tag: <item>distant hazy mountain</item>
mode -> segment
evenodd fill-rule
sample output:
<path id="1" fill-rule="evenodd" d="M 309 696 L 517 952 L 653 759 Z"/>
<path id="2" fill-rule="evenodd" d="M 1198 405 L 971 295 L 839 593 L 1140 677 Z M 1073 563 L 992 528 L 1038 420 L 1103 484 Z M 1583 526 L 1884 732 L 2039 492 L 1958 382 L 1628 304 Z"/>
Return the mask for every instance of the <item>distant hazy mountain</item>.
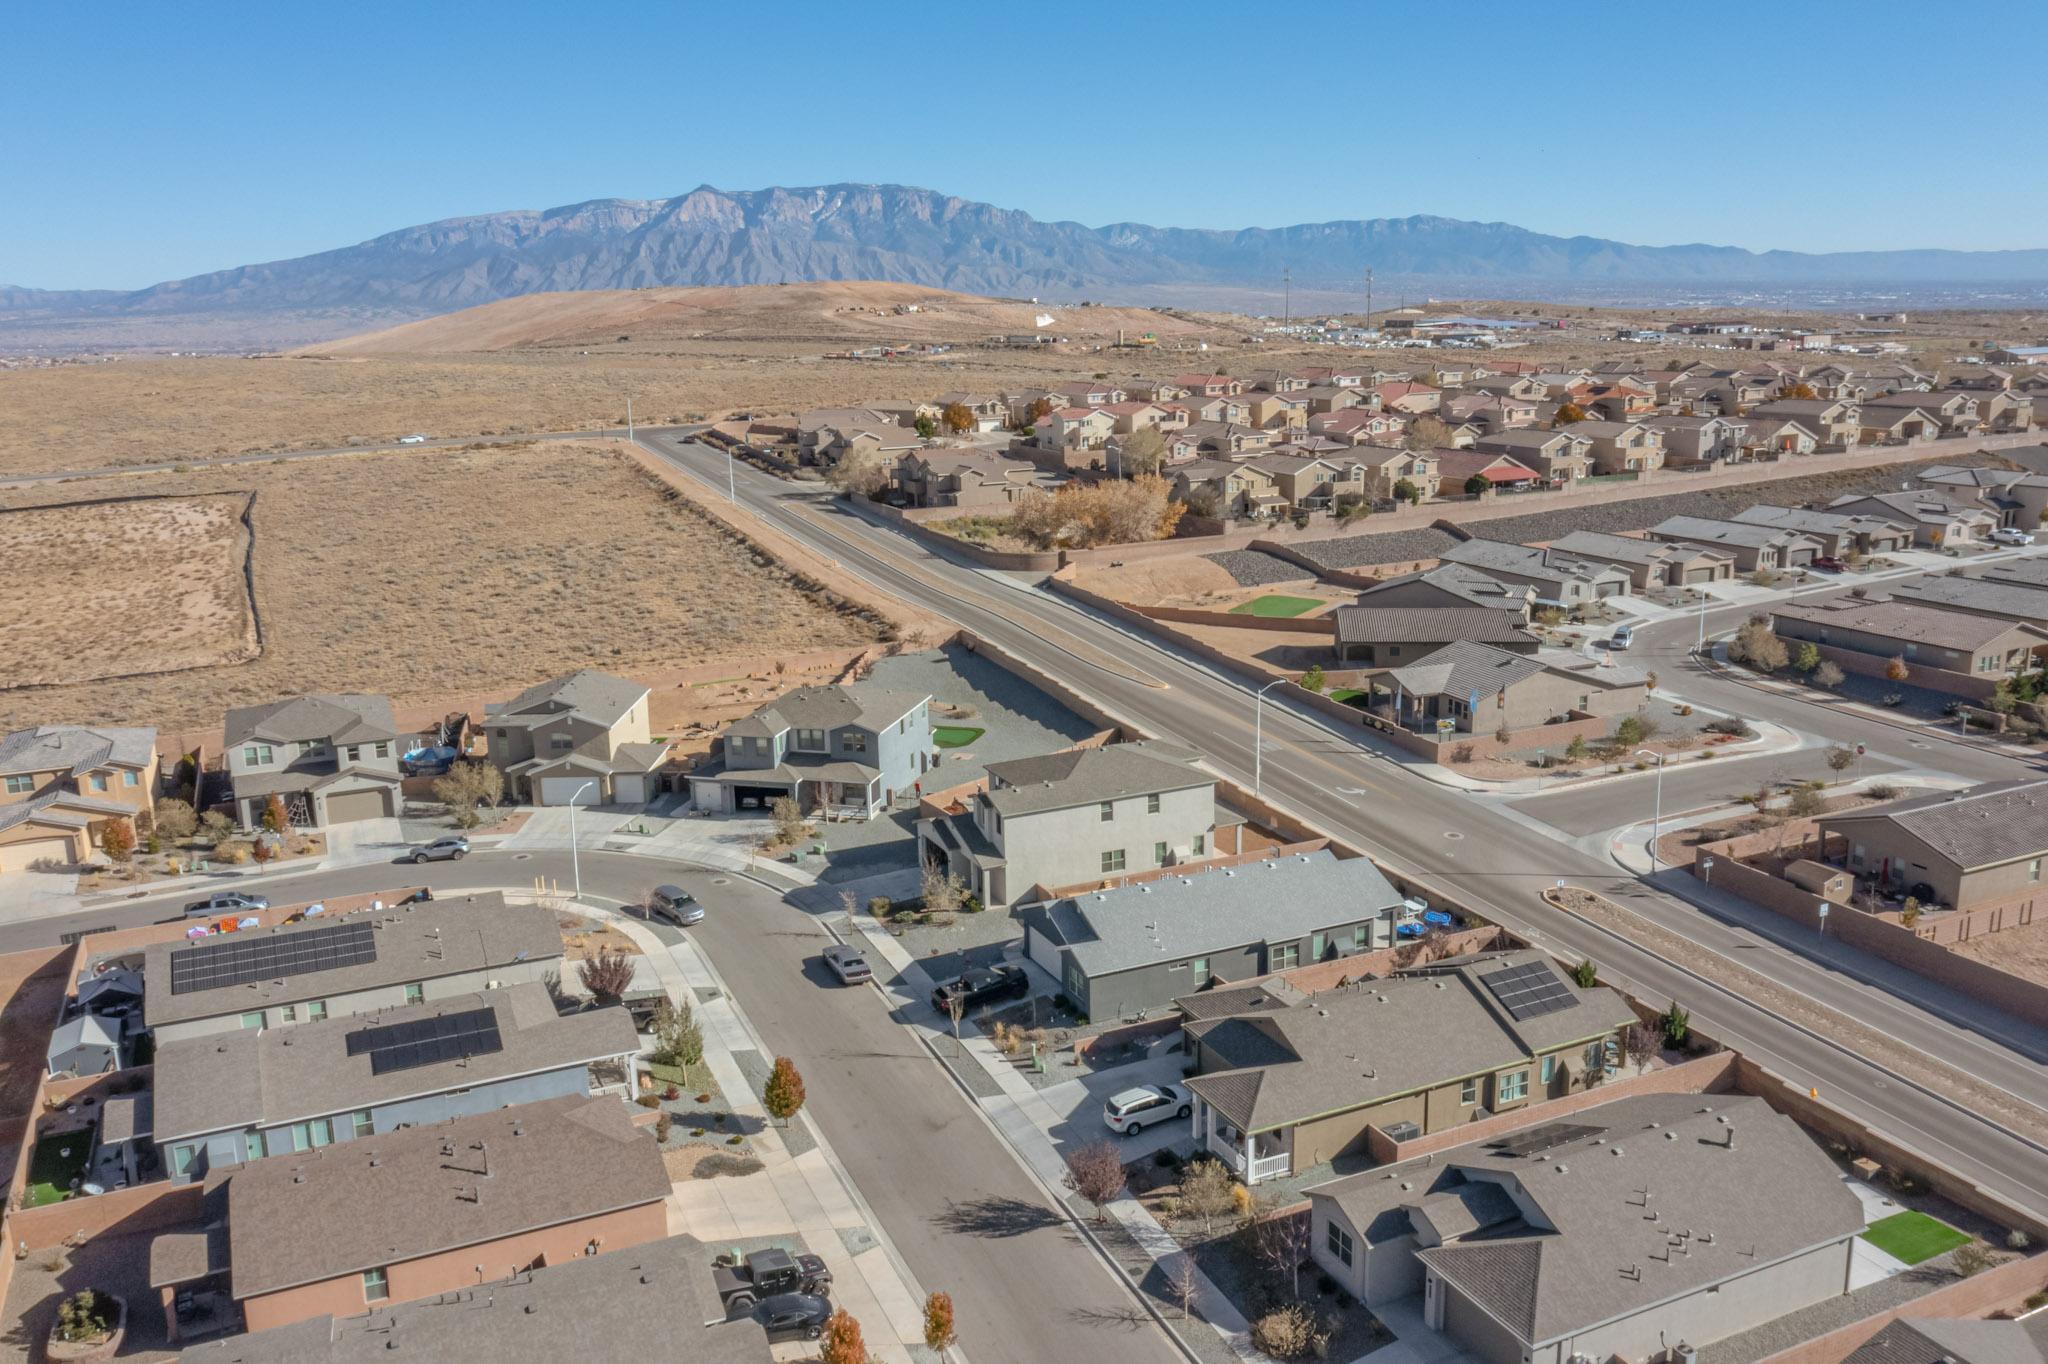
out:
<path id="1" fill-rule="evenodd" d="M 1127 222 L 1091 229 L 905 186 L 843 185 L 727 193 L 707 186 L 665 201 L 600 200 L 551 210 L 497 213 L 412 227 L 317 255 L 220 271 L 131 292 L 0 289 L 0 335 L 31 319 L 82 337 L 95 327 L 186 319 L 212 334 L 228 319 L 249 319 L 256 332 L 307 330 L 306 340 L 539 291 L 766 283 L 800 279 L 893 279 L 981 294 L 1157 301 L 1173 290 L 1277 290 L 1283 268 L 1302 290 L 1355 290 L 1365 269 L 1412 289 L 1583 298 L 1625 290 L 1646 297 L 1794 287 L 1903 287 L 1965 282 L 1992 287 L 2048 283 L 2048 250 L 1973 252 L 1930 250 L 1813 254 L 1695 245 L 1648 247 L 1591 237 L 1555 237 L 1512 226 L 1423 216 L 1228 231 L 1161 228 Z"/>

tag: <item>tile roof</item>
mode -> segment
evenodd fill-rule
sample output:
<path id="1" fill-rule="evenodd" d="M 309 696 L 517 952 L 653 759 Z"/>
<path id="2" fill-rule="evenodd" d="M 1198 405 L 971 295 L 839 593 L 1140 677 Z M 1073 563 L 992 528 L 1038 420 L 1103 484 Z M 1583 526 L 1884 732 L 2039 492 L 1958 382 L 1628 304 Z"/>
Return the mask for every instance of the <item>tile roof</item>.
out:
<path id="1" fill-rule="evenodd" d="M 182 954 L 231 940 L 216 934 L 199 940 L 149 943 L 144 949 L 145 1019 L 151 1027 L 458 974 L 562 956 L 561 932 L 552 913 L 536 904 L 508 904 L 501 892 L 482 892 L 423 903 L 318 918 L 231 934 L 232 941 L 287 939 L 347 922 L 373 923 L 377 948 L 375 960 L 327 970 L 172 994 L 172 964 Z"/>
<path id="2" fill-rule="evenodd" d="M 1737 521 L 1727 521 L 1687 515 L 1670 517 L 1650 528 L 1649 534 L 1704 544 L 1728 544 L 1752 548 L 1780 547 L 1795 548 L 1803 545 L 1818 549 L 1818 543 L 1796 531 L 1776 527 Z"/>
<path id="3" fill-rule="evenodd" d="M 1894 534 L 1911 531 L 1911 523 L 1891 521 L 1880 517 L 1763 505 L 1757 505 L 1738 513 L 1733 519 L 1737 522 L 1811 533 L 1818 532 L 1833 534 Z"/>
<path id="4" fill-rule="evenodd" d="M 692 1236 L 680 1236 L 554 1264 L 466 1290 L 412 1302 L 379 1304 L 375 1310 L 343 1317 L 321 1315 L 281 1327 L 189 1346 L 179 1357 L 180 1364 L 437 1364 L 455 1360 L 567 1360 L 591 1357 L 596 1339 L 609 1359 L 685 1359 L 691 1364 L 769 1364 L 773 1357 L 761 1327 L 749 1319 L 725 1323 L 710 1268 L 713 1250 Z"/>
<path id="5" fill-rule="evenodd" d="M 1822 823 L 1882 821 L 1893 825 L 1934 849 L 1965 871 L 2048 854 L 2048 777 L 1987 783 L 1951 792 L 1941 792 L 1825 818 Z"/>
<path id="6" fill-rule="evenodd" d="M 1388 677 L 1410 696 L 1448 695 L 1461 700 L 1474 695 L 1490 695 L 1546 671 L 1543 665 L 1531 656 L 1512 653 L 1484 643 L 1456 642 L 1438 650 L 1419 662 L 1391 670 Z"/>
<path id="7" fill-rule="evenodd" d="M 1340 859 L 1326 850 L 1222 868 L 1193 871 L 1056 901 L 1029 911 L 1036 926 L 1047 927 L 1092 978 L 1159 962 L 1172 962 L 1248 944 L 1298 940 L 1316 931 L 1368 919 L 1399 906 L 1402 898 L 1368 858 Z"/>
<path id="8" fill-rule="evenodd" d="M 1339 607 L 1336 613 L 1336 638 L 1340 645 L 1364 643 L 1450 643 L 1465 641 L 1492 644 L 1524 644 L 1533 648 L 1537 638 L 1522 629 L 1515 615 L 1496 606 L 1440 606 L 1428 607 L 1380 606 L 1368 605 Z"/>
<path id="9" fill-rule="evenodd" d="M 1977 579 L 1957 576 L 1924 578 L 1892 588 L 1893 599 L 1938 607 L 1946 607 L 2018 622 L 2040 623 L 2048 620 L 2048 587 L 2030 586 L 1990 579 Z"/>
<path id="10" fill-rule="evenodd" d="M 244 1029 L 170 1040 L 159 1046 L 155 1059 L 156 1129 L 161 1141 L 250 1127 L 265 1127 L 564 1068 L 637 1051 L 640 1043 L 627 1011 L 615 1007 L 560 1015 L 542 982 L 525 982 L 498 989 L 444 996 L 425 1003 L 275 1028 Z M 364 1028 L 412 1022 L 474 1010 L 488 1010 L 494 1017 L 502 1047 L 499 1051 L 374 1075 L 368 1053 L 349 1054 L 350 1036 Z"/>
<path id="11" fill-rule="evenodd" d="M 1148 741 L 1079 748 L 989 764 L 989 802 L 1002 816 L 1011 817 L 1136 796 L 1214 785 L 1216 777 L 1196 766 L 1197 755 L 1171 746 Z"/>
<path id="12" fill-rule="evenodd" d="M 1595 1041 L 1635 1022 L 1635 1014 L 1624 998 L 1607 988 L 1579 989 L 1540 951 L 1520 951 L 1446 960 L 1427 969 L 1319 992 L 1294 1007 L 1189 1023 L 1187 1032 L 1201 1041 L 1208 1072 L 1190 1079 L 1190 1087 L 1239 1128 L 1252 1132 L 1276 1129 L 1495 1071 L 1555 1050 Z M 1547 970 L 1553 988 L 1571 997 L 1566 1007 L 1517 1020 L 1511 1016 L 1487 980 L 1518 968 Z M 1260 1072 L 1260 1083 L 1249 1087 L 1240 1079 L 1246 1069 Z M 1583 1058 L 1573 1054 L 1565 1064 L 1583 1068 Z"/>
<path id="13" fill-rule="evenodd" d="M 1885 1324 L 1876 1334 L 1846 1357 L 1842 1364 L 2048 1364 L 2048 1315 L 2036 1313 L 2024 1320 L 1990 1320 L 1900 1317 Z"/>
<path id="14" fill-rule="evenodd" d="M 389 699 L 381 696 L 360 694 L 314 694 L 228 710 L 225 719 L 225 744 L 232 748 L 254 739 L 274 742 L 323 741 L 345 744 L 397 739 L 399 735 Z"/>
<path id="15" fill-rule="evenodd" d="M 1731 556 L 1710 547 L 1694 544 L 1659 542 L 1628 536 L 1589 531 L 1575 531 L 1551 543 L 1551 547 L 1569 554 L 1641 564 L 1661 564 L 1704 556 L 1725 560 Z"/>
<path id="16" fill-rule="evenodd" d="M 1389 578 L 1359 592 L 1358 605 L 1372 606 L 1374 596 L 1411 583 L 1423 583 L 1459 597 L 1472 604 L 1507 610 L 1524 615 L 1535 590 L 1526 584 L 1509 584 L 1488 576 L 1476 568 L 1456 563 L 1444 563 L 1423 571 Z"/>
<path id="17" fill-rule="evenodd" d="M 628 1108 L 618 1097 L 565 1096 L 249 1162 L 208 1176 L 207 1193 L 225 1188 L 225 1221 L 234 1295 L 239 1300 L 500 1239 L 548 1226 L 659 1201 L 670 1192 L 670 1181 L 651 1133 L 633 1127 Z"/>
<path id="18" fill-rule="evenodd" d="M 1475 539 L 1456 544 L 1444 550 L 1441 556 L 1444 560 L 1489 570 L 1545 579 L 1595 581 L 1625 576 L 1622 571 L 1612 565 L 1577 559 L 1565 553 L 1498 541 Z"/>
<path id="19" fill-rule="evenodd" d="M 1331 1202 L 1370 1244 L 1382 1244 L 1411 1232 L 1411 1210 L 1440 1195 L 1490 1180 L 1512 1197 L 1523 1217 L 1485 1228 L 1471 1238 L 1416 1252 L 1423 1262 L 1460 1293 L 1503 1322 L 1526 1346 L 1544 1343 L 1667 1300 L 1701 1292 L 1813 1248 L 1845 1240 L 1864 1226 L 1862 1208 L 1824 1152 L 1795 1124 L 1748 1095 L 1643 1095 L 1579 1111 L 1564 1123 L 1535 1121 L 1516 1136 L 1551 1130 L 1557 1143 L 1535 1154 L 1516 1155 L 1496 1137 L 1426 1158 L 1355 1174 L 1308 1190 L 1311 1200 Z M 1689 1231 L 1684 1255 L 1671 1254 L 1672 1238 Z M 1657 1217 L 1645 1216 L 1645 1188 Z"/>

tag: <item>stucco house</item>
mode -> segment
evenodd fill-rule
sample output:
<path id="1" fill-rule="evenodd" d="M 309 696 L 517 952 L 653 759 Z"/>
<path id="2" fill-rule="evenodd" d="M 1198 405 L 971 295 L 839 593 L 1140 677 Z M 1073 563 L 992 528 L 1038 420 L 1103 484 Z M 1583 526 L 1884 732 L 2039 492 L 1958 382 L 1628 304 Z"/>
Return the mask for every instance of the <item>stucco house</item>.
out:
<path id="1" fill-rule="evenodd" d="M 1030 461 L 1008 458 L 984 451 L 928 447 L 901 456 L 892 472 L 893 483 L 913 507 L 956 507 L 965 510 L 1005 508 L 1028 490 L 1045 486 L 1048 476 Z"/>
<path id="2" fill-rule="evenodd" d="M 89 860 L 102 830 L 109 822 L 122 822 L 132 829 L 134 813 L 151 805 L 160 777 L 154 728 L 47 725 L 14 731 L 0 738 L 0 874 L 45 866 L 70 867 Z"/>
<path id="3" fill-rule="evenodd" d="M 766 809 L 776 798 L 794 798 L 802 810 L 865 819 L 887 811 L 900 797 L 910 796 L 934 761 L 928 694 L 856 683 L 799 687 L 771 701 L 725 728 L 716 760 L 687 774 L 691 797 L 696 808 L 719 814 Z"/>
<path id="4" fill-rule="evenodd" d="M 1915 535 L 1911 525 L 1876 516 L 1763 505 L 1757 505 L 1736 514 L 1732 521 L 1794 531 L 1821 542 L 1823 555 L 1840 558 L 1850 553 L 1878 554 L 1910 549 Z"/>
<path id="5" fill-rule="evenodd" d="M 1204 861 L 1216 856 L 1218 825 L 1237 826 L 1242 819 L 1216 806 L 1215 777 L 1197 766 L 1195 754 L 1154 741 L 1076 748 L 988 765 L 986 789 L 975 794 L 962 812 L 921 817 L 916 827 L 921 859 L 956 876 L 990 908 L 1012 905 L 1034 893 L 1119 878 L 1125 874 Z"/>
<path id="6" fill-rule="evenodd" d="M 1392 719 L 1418 732 L 1437 732 L 1445 721 L 1453 733 L 1491 735 L 1502 729 L 1521 731 L 1572 718 L 1620 718 L 1637 712 L 1647 703 L 1648 675 L 1637 668 L 1606 665 L 1581 655 L 1549 649 L 1524 656 L 1489 644 L 1460 641 L 1432 652 L 1420 662 L 1392 669 L 1383 680 L 1392 692 L 1388 707 Z"/>
<path id="7" fill-rule="evenodd" d="M 2048 637 L 2048 627 L 1897 600 L 1874 601 L 1845 597 L 1809 604 L 1790 601 L 1772 608 L 1773 630 L 1783 640 L 1811 642 L 1828 649 L 1885 660 L 1904 659 L 1918 685 L 1950 690 L 1958 678 L 1967 679 L 1973 692 L 2032 668 Z"/>
<path id="8" fill-rule="evenodd" d="M 1440 557 L 1447 562 L 1463 564 L 1510 583 L 1523 583 L 1535 588 L 1537 603 L 1570 610 L 1610 596 L 1628 595 L 1631 575 L 1614 565 L 1576 558 L 1565 552 L 1473 538 L 1445 549 Z"/>
<path id="9" fill-rule="evenodd" d="M 1574 427 L 1556 430 L 1516 429 L 1497 432 L 1481 437 L 1472 444 L 1474 449 L 1485 453 L 1511 456 L 1522 463 L 1538 470 L 1553 485 L 1563 486 L 1585 477 L 1592 472 L 1592 439 L 1574 434 Z"/>
<path id="10" fill-rule="evenodd" d="M 1370 951 L 1391 943 L 1403 899 L 1367 857 L 1342 859 L 1326 849 L 1176 874 L 1033 905 L 1022 911 L 1027 956 L 1059 981 L 1065 995 L 1092 1020 L 1129 1018 L 1169 1009 L 1177 998 L 1212 983 L 1243 981 L 1313 962 Z"/>
<path id="11" fill-rule="evenodd" d="M 1824 551 L 1820 541 L 1797 531 L 1766 525 L 1682 515 L 1667 518 L 1645 532 L 1652 540 L 1710 546 L 1730 554 L 1741 572 L 1808 567 Z"/>
<path id="12" fill-rule="evenodd" d="M 1662 436 L 1642 422 L 1627 420 L 1589 420 L 1574 424 L 1571 433 L 1591 442 L 1590 453 L 1594 472 L 1602 475 L 1630 472 L 1642 473 L 1663 467 Z"/>
<path id="13" fill-rule="evenodd" d="M 292 827 L 318 827 L 400 815 L 403 805 L 400 760 L 410 740 L 399 732 L 387 697 L 359 694 L 330 694 L 299 697 L 227 711 L 223 733 L 236 820 L 245 829 L 258 825 L 272 796 L 280 798 Z"/>
<path id="14" fill-rule="evenodd" d="M 1584 1090 L 1619 1070 L 1625 1032 L 1637 1019 L 1627 1000 L 1607 988 L 1582 989 L 1566 978 L 1545 954 L 1524 950 L 1459 957 L 1316 993 L 1293 1004 L 1189 1019 L 1184 1028 L 1195 1063 L 1193 1129 L 1196 1146 L 1215 1155 L 1247 1182 L 1295 1174 L 1366 1149 L 1368 1126 L 1408 1137 L 1426 1135 Z"/>
<path id="15" fill-rule="evenodd" d="M 536 685 L 509 701 L 486 706 L 487 758 L 504 772 L 509 794 L 537 805 L 641 804 L 655 796 L 656 771 L 665 761 L 669 745 L 651 740 L 649 688 L 628 679 L 588 669 Z"/>
<path id="16" fill-rule="evenodd" d="M 1445 562 L 1427 570 L 1391 577 L 1360 591 L 1355 601 L 1358 606 L 1425 606 L 1452 607 L 1464 605 L 1486 606 L 1509 613 L 1518 623 L 1528 622 L 1535 603 L 1535 588 L 1523 583 L 1507 583 L 1466 565 Z"/>
<path id="17" fill-rule="evenodd" d="M 1311 1187 L 1311 1253 L 1317 1266 L 1371 1308 L 1417 1297 L 1424 1324 L 1447 1338 L 1443 1343 L 1484 1364 L 1568 1364 L 1573 1359 L 1645 1360 L 1674 1347 L 1696 1349 L 1849 1291 L 1854 1239 L 1866 1224 L 1861 1206 L 1826 1153 L 1795 1124 L 1752 1096 L 1664 1093 L 1627 1098 L 1441 1152 Z"/>
<path id="18" fill-rule="evenodd" d="M 1842 865 L 1893 893 L 1920 895 L 1923 901 L 1960 910 L 2033 904 L 2044 890 L 2044 865 L 2048 865 L 2048 778 L 2029 778 L 1981 784 L 1823 817 L 1817 822 L 1825 845 L 1840 844 L 1846 852 Z M 1932 891 L 1931 897 L 1913 889 L 1924 886 Z"/>
<path id="19" fill-rule="evenodd" d="M 1861 432 L 1860 407 L 1856 402 L 1837 399 L 1782 399 L 1756 405 L 1748 414 L 1752 418 L 1790 418 L 1820 436 L 1823 450 L 1845 450 L 1857 443 Z"/>
<path id="20" fill-rule="evenodd" d="M 2000 525 L 2000 514 L 1971 499 L 1959 499 L 1937 492 L 1907 490 L 1899 492 L 1841 496 L 1830 502 L 1826 510 L 1839 515 L 1863 515 L 1905 524 L 1913 529 L 1915 544 L 1935 548 L 1953 544 L 1982 541 Z"/>
<path id="21" fill-rule="evenodd" d="M 1463 641 L 1483 643 L 1515 653 L 1534 654 L 1540 640 L 1525 629 L 1521 617 L 1494 604 L 1422 605 L 1387 605 L 1362 597 L 1360 604 L 1336 609 L 1335 652 L 1339 663 L 1390 668 L 1419 661 L 1446 646 Z"/>
<path id="22" fill-rule="evenodd" d="M 1731 579 L 1736 569 L 1736 557 L 1726 550 L 1693 543 L 1670 542 L 1590 531 L 1575 531 L 1553 542 L 1550 547 L 1576 558 L 1611 564 L 1628 572 L 1635 591 L 1709 583 Z"/>
<path id="23" fill-rule="evenodd" d="M 1738 459 L 1743 456 L 1747 423 L 1742 419 L 1724 416 L 1664 415 L 1647 418 L 1643 425 L 1660 436 L 1667 464 L 1675 466 L 1698 466 Z"/>

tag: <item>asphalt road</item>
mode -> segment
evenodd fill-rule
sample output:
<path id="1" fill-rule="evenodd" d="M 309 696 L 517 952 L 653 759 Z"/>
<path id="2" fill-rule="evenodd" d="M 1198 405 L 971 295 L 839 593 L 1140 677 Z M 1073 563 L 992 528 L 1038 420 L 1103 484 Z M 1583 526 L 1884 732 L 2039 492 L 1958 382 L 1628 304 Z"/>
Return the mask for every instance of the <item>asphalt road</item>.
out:
<path id="1" fill-rule="evenodd" d="M 1874 751 L 1862 757 L 1848 774 L 1835 773 L 1827 766 L 1825 749 L 1809 749 L 1704 762 L 1680 760 L 1670 764 L 1662 779 L 1661 812 L 1668 819 L 1686 812 L 1727 806 L 1766 784 L 1814 779 L 1836 780 L 1877 776 L 1907 765 Z M 1653 770 L 1511 801 L 1509 806 L 1569 834 L 1586 835 L 1650 820 L 1658 805 L 1656 797 L 1657 773 Z"/>
<path id="2" fill-rule="evenodd" d="M 937 1062 L 924 1051 L 877 988 L 844 989 L 827 975 L 817 955 L 832 940 L 814 919 L 742 876 L 663 871 L 698 896 L 709 910 L 703 924 L 689 929 L 768 1048 L 793 1059 L 806 1084 L 807 1109 L 922 1287 L 953 1294 L 962 1348 L 976 1364 L 1042 1364 L 1049 1360 L 1112 1360 L 1122 1364 L 1168 1364 L 1183 1358 L 1066 1221 Z M 424 883 L 440 891 L 527 886 L 536 875 L 571 884 L 568 855 L 479 852 L 459 863 L 359 868 L 266 880 L 257 889 L 277 904 Z M 587 851 L 580 856 L 584 899 L 609 907 L 638 900 L 651 880 L 646 858 Z M 173 917 L 187 894 L 140 899 L 94 921 L 133 924 Z"/>
<path id="3" fill-rule="evenodd" d="M 1703 942 L 1738 935 L 1745 964 L 2039 1105 L 2048 1106 L 2048 1071 L 2015 1047 L 2012 1021 L 1928 989 L 1907 1000 L 1810 960 L 1782 942 L 1738 931 L 1551 836 L 1411 773 L 1359 738 L 1332 730 L 1320 716 L 1270 702 L 1265 709 L 1265 794 L 1314 824 L 1369 848 L 1397 870 L 1436 881 L 1493 919 L 1565 956 L 1591 956 L 1606 975 L 1645 999 L 1683 999 L 1702 1028 L 1786 1077 L 2018 1203 L 2048 1214 L 2048 1151 L 1855 1055 L 1800 1030 L 1736 992 L 1711 985 L 1628 941 L 1549 908 L 1536 893 L 1559 879 L 1608 892 L 1657 922 Z M 967 627 L 1068 681 L 1150 732 L 1202 751 L 1215 768 L 1249 784 L 1253 770 L 1251 690 L 1167 646 L 1061 599 L 952 558 L 825 503 L 822 497 L 743 466 L 737 473 L 742 501 L 866 580 Z M 640 442 L 723 495 L 727 461 L 715 452 L 650 430 Z M 1044 639 L 1053 632 L 1085 641 L 1150 673 L 1151 682 L 1084 665 Z M 788 514 L 781 505 L 794 501 L 821 512 L 818 519 Z M 2033 1055 L 2048 1053 L 2048 1040 L 2021 1029 Z"/>

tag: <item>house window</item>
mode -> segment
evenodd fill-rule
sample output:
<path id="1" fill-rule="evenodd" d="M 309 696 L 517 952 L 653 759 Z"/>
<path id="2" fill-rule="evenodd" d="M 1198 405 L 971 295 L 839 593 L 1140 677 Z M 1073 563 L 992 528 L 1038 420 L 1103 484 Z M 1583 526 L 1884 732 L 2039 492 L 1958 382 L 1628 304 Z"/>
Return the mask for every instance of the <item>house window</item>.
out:
<path id="1" fill-rule="evenodd" d="M 1101 871 L 1105 873 L 1124 871 L 1126 867 L 1126 852 L 1123 848 L 1103 851 L 1101 857 Z"/>
<path id="2" fill-rule="evenodd" d="M 1556 1069 L 1556 1058 L 1552 1056 L 1544 1056 L 1541 1063 L 1541 1079 L 1545 1086 L 1553 1082 Z"/>
<path id="3" fill-rule="evenodd" d="M 1191 852 L 1193 856 L 1199 857 L 1205 855 L 1206 849 L 1206 835 L 1198 834 L 1193 837 L 1191 844 Z"/>
<path id="4" fill-rule="evenodd" d="M 802 751 L 823 752 L 826 748 L 826 738 L 824 729 L 811 728 L 796 730 L 795 748 Z"/>
<path id="5" fill-rule="evenodd" d="M 416 1005 L 423 1002 L 423 983 L 409 983 L 404 987 L 405 1003 L 409 1005 Z"/>
<path id="6" fill-rule="evenodd" d="M 1114 803 L 1110 801 L 1102 801 L 1099 806 L 1099 822 L 1114 822 Z"/>
<path id="7" fill-rule="evenodd" d="M 196 1148 L 188 1144 L 172 1147 L 171 1156 L 171 1170 L 174 1175 L 182 1176 L 189 1172 L 196 1156 Z"/>
<path id="8" fill-rule="evenodd" d="M 1478 1083 L 1476 1077 L 1463 1080 L 1461 1087 L 1460 1103 L 1465 1106 L 1474 1106 L 1477 1102 Z"/>
<path id="9" fill-rule="evenodd" d="M 1326 944 L 1326 935 L 1322 932 L 1312 933 L 1311 948 L 1311 961 L 1323 961 Z"/>
<path id="10" fill-rule="evenodd" d="M 273 750 L 269 744 L 257 745 L 246 745 L 243 751 L 244 765 L 267 765 L 273 761 Z"/>
<path id="11" fill-rule="evenodd" d="M 308 1125 L 311 1145 L 316 1148 L 331 1144 L 334 1139 L 331 1119 L 326 1118 L 312 1120 Z"/>
<path id="12" fill-rule="evenodd" d="M 354 763 L 359 761 L 361 751 L 359 745 L 350 745 L 345 747 L 345 758 L 347 762 Z"/>
<path id="13" fill-rule="evenodd" d="M 240 1025 L 243 1030 L 258 1029 L 264 1027 L 265 1016 L 261 1010 L 241 1014 Z"/>
<path id="14" fill-rule="evenodd" d="M 2030 882 L 2038 882 L 2042 879 L 2043 858 L 2033 858 L 2029 864 L 2028 878 Z"/>
<path id="15" fill-rule="evenodd" d="M 328 1007 L 326 1001 L 316 1000 L 307 1002 L 306 1008 L 308 1021 L 316 1022 L 325 1020 L 328 1016 Z"/>
<path id="16" fill-rule="evenodd" d="M 1199 983 L 1206 982 L 1210 977 L 1210 958 L 1205 956 L 1193 959 L 1192 965 L 1193 979 Z"/>
<path id="17" fill-rule="evenodd" d="M 366 1302 L 375 1302 L 387 1300 L 390 1296 L 387 1271 L 383 1268 L 374 1268 L 362 1272 L 363 1293 Z"/>
<path id="18" fill-rule="evenodd" d="M 1353 933 L 1353 947 L 1355 951 L 1364 951 L 1369 949 L 1371 933 L 1370 925 L 1361 923 L 1354 926 Z"/>
<path id="19" fill-rule="evenodd" d="M 1162 841 L 1154 843 L 1154 865 L 1163 867 L 1167 864 L 1170 850 L 1167 842 Z"/>
<path id="20" fill-rule="evenodd" d="M 361 1110 L 351 1113 L 350 1118 L 353 1137 L 360 1138 L 371 1135 L 373 1131 L 372 1114 L 367 1110 Z"/>
<path id="21" fill-rule="evenodd" d="M 557 734 L 550 736 L 550 749 L 557 752 L 571 750 L 575 744 L 572 736 Z"/>
<path id="22" fill-rule="evenodd" d="M 1326 1245 L 1329 1255 L 1344 1265 L 1349 1266 L 1353 1263 L 1353 1241 L 1351 1236 L 1334 1221 L 1327 1224 Z"/>
<path id="23" fill-rule="evenodd" d="M 1497 1083 L 1497 1102 L 1504 1103 L 1516 1101 L 1526 1098 L 1528 1090 L 1528 1069 L 1523 1069 L 1501 1075 Z"/>
<path id="24" fill-rule="evenodd" d="M 298 1021 L 297 1006 L 290 1004 L 282 1006 L 280 1015 L 282 1023 L 293 1023 Z"/>
<path id="25" fill-rule="evenodd" d="M 1147 795 L 1146 814 L 1158 814 L 1161 810 L 1161 796 L 1157 794 Z"/>
<path id="26" fill-rule="evenodd" d="M 1300 965 L 1300 946 L 1298 942 L 1292 942 L 1277 947 L 1274 952 L 1273 969 L 1277 971 L 1292 969 Z"/>
<path id="27" fill-rule="evenodd" d="M 20 794 L 30 792 L 35 784 L 31 775 L 9 775 L 6 779 L 5 787 L 7 794 Z"/>
<path id="28" fill-rule="evenodd" d="M 123 773 L 123 782 L 124 786 L 134 787 L 139 784 L 139 773 L 133 770 L 125 770 Z"/>
<path id="29" fill-rule="evenodd" d="M 390 756 L 389 742 L 379 742 L 374 745 L 374 755 L 379 758 L 386 758 Z"/>
<path id="30" fill-rule="evenodd" d="M 105 774 L 95 773 L 90 776 L 91 789 L 98 791 L 108 791 L 108 780 Z"/>

